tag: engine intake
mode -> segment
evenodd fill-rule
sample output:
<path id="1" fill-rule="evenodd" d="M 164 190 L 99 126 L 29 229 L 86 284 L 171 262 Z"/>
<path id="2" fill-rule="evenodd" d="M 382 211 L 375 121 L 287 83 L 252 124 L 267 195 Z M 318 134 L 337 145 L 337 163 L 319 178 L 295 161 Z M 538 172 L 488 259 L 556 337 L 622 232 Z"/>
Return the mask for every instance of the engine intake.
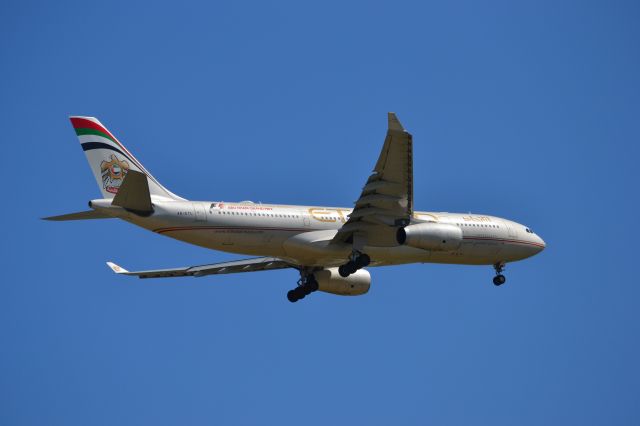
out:
<path id="1" fill-rule="evenodd" d="M 315 272 L 314 275 L 319 285 L 318 289 L 321 291 L 338 295 L 362 295 L 369 291 L 371 280 L 370 274 L 367 270 L 361 269 L 345 278 L 339 275 L 338 268 L 329 268 Z"/>
<path id="2" fill-rule="evenodd" d="M 419 223 L 398 229 L 396 237 L 398 244 L 427 250 L 446 251 L 450 251 L 458 249 L 462 243 L 462 230 L 457 226 L 448 224 L 432 223 Z"/>

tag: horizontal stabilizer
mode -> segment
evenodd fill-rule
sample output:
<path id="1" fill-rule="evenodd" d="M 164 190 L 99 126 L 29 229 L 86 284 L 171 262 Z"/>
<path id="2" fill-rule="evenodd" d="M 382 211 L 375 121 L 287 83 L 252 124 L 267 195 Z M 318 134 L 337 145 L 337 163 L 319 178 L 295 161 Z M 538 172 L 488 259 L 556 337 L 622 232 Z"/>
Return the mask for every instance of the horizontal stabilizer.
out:
<path id="1" fill-rule="evenodd" d="M 86 211 L 56 216 L 42 218 L 42 220 L 55 221 L 66 221 L 77 220 L 100 219 L 111 218 L 113 217 L 98 211 L 90 210 Z"/>
<path id="2" fill-rule="evenodd" d="M 144 173 L 132 170 L 130 170 L 126 175 L 117 193 L 113 199 L 112 204 L 140 214 L 150 214 L 153 210 L 147 177 Z"/>

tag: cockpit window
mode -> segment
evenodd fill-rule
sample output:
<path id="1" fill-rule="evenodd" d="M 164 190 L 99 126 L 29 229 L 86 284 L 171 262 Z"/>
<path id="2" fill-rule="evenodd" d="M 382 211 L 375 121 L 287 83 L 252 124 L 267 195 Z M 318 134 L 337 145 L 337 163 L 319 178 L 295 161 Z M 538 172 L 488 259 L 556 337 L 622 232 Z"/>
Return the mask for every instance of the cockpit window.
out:
<path id="1" fill-rule="evenodd" d="M 535 233 L 529 228 L 525 228 L 525 229 L 527 233 L 533 233 L 531 234 Z"/>

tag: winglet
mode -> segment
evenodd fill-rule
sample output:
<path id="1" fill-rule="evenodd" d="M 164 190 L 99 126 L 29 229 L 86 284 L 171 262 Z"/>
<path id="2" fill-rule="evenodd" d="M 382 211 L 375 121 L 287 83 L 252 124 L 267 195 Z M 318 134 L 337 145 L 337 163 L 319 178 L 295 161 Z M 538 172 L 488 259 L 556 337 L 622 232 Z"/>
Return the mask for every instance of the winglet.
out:
<path id="1" fill-rule="evenodd" d="M 117 274 L 119 274 L 128 273 L 129 271 L 112 262 L 106 262 L 107 264 L 111 269 L 111 270 Z"/>
<path id="2" fill-rule="evenodd" d="M 400 122 L 397 117 L 395 113 L 389 111 L 388 116 L 388 129 L 390 130 L 401 131 L 405 131 L 405 130 Z"/>

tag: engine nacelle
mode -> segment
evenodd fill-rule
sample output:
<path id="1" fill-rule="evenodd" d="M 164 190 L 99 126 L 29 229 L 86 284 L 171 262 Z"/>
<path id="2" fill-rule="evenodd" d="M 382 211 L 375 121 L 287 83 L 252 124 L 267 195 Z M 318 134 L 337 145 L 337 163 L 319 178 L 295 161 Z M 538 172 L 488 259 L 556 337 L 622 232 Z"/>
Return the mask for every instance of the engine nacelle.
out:
<path id="1" fill-rule="evenodd" d="M 461 246 L 463 239 L 462 230 L 457 226 L 448 224 L 432 223 L 420 223 L 398 229 L 397 236 L 397 240 L 399 244 L 427 250 L 448 251 L 456 250 Z"/>
<path id="2" fill-rule="evenodd" d="M 323 270 L 315 272 L 314 275 L 318 283 L 320 292 L 321 291 L 338 295 L 351 296 L 364 294 L 368 292 L 370 287 L 371 279 L 370 273 L 364 269 L 359 270 L 345 278 L 339 275 L 338 268 L 328 268 Z"/>

